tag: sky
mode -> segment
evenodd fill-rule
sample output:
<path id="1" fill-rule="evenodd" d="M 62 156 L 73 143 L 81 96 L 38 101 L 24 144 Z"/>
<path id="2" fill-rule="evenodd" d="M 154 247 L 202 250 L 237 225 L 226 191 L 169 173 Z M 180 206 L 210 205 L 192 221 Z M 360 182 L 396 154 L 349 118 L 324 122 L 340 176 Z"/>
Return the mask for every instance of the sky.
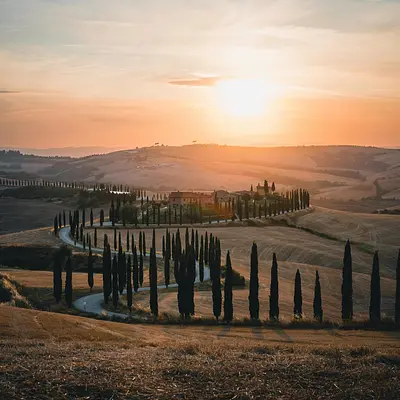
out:
<path id="1" fill-rule="evenodd" d="M 156 142 L 172 146 L 194 142 L 260 146 L 268 145 L 349 144 L 387 146 L 400 146 L 400 0 L 120 0 L 0 0 L 0 146 L 40 148 L 74 146 L 103 146 L 113 148 L 128 148 L 151 145 Z"/>

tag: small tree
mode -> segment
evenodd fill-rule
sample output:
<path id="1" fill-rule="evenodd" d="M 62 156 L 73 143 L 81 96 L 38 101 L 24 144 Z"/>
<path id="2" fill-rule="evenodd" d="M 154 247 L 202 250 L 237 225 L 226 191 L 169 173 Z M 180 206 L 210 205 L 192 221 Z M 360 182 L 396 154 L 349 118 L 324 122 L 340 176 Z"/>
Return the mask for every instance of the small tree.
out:
<path id="1" fill-rule="evenodd" d="M 369 314 L 371 322 L 380 322 L 381 318 L 381 300 L 380 277 L 380 273 L 379 258 L 377 250 L 374 254 L 370 288 L 370 301 Z"/>
<path id="2" fill-rule="evenodd" d="M 279 294 L 278 271 L 278 267 L 276 255 L 277 254 L 273 253 L 273 258 L 271 272 L 270 295 L 270 303 L 269 318 L 272 320 L 279 320 Z"/>
<path id="3" fill-rule="evenodd" d="M 317 270 L 316 273 L 315 285 L 314 294 L 314 299 L 313 304 L 314 318 L 320 322 L 321 323 L 323 319 L 322 299 L 321 294 L 321 287 L 320 283 L 319 274 Z"/>
<path id="4" fill-rule="evenodd" d="M 250 277 L 249 300 L 249 307 L 250 315 L 251 319 L 255 320 L 259 320 L 259 290 L 258 267 L 258 255 L 257 246 L 255 242 L 253 242 L 251 253 Z"/>
<path id="5" fill-rule="evenodd" d="M 231 264 L 231 260 L 229 251 L 228 250 L 226 261 L 226 268 L 224 288 L 224 320 L 228 322 L 232 321 L 233 317 L 233 300 L 232 281 L 232 277 L 233 273 Z"/>
<path id="6" fill-rule="evenodd" d="M 67 304 L 69 308 L 72 306 L 72 296 L 73 292 L 72 281 L 72 265 L 71 256 L 68 256 L 66 263 L 66 272 L 65 293 L 65 299 Z"/>
<path id="7" fill-rule="evenodd" d="M 295 280 L 294 301 L 294 317 L 298 319 L 302 319 L 302 294 L 301 281 L 301 277 L 299 269 L 297 269 Z"/>

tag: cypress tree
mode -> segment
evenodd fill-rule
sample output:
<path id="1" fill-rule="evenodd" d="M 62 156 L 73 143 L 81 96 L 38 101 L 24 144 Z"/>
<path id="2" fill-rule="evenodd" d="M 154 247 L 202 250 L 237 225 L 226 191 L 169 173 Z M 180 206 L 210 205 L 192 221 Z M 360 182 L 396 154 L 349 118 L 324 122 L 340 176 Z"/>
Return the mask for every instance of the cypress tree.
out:
<path id="1" fill-rule="evenodd" d="M 97 248 L 97 228 L 95 228 L 94 231 L 94 247 Z"/>
<path id="2" fill-rule="evenodd" d="M 82 210 L 82 223 L 83 227 L 85 227 L 86 221 L 86 211 L 84 207 Z"/>
<path id="3" fill-rule="evenodd" d="M 143 253 L 142 237 L 142 233 L 140 230 L 139 237 L 139 252 L 141 256 Z"/>
<path id="4" fill-rule="evenodd" d="M 258 267 L 258 255 L 257 246 L 255 242 L 253 242 L 251 253 L 250 277 L 249 300 L 249 307 L 250 315 L 251 319 L 255 320 L 259 320 L 259 290 Z"/>
<path id="5" fill-rule="evenodd" d="M 380 277 L 380 271 L 378 251 L 375 251 L 373 261 L 373 265 L 371 277 L 370 292 L 370 299 L 369 316 L 371 322 L 380 322 L 381 318 L 381 300 Z"/>
<path id="6" fill-rule="evenodd" d="M 212 266 L 212 287 L 213 309 L 213 313 L 216 319 L 218 320 L 221 314 L 222 303 L 221 284 L 220 280 L 221 258 L 221 253 L 218 239 L 215 243 L 215 248 L 213 248 L 213 255 L 211 264 Z"/>
<path id="7" fill-rule="evenodd" d="M 90 226 L 93 227 L 94 219 L 93 214 L 93 210 L 91 207 L 90 216 Z"/>
<path id="8" fill-rule="evenodd" d="M 72 295 L 73 291 L 72 284 L 72 264 L 71 257 L 69 256 L 66 262 L 65 269 L 66 267 L 66 272 L 65 293 L 65 299 L 67 304 L 69 308 L 72 306 Z"/>
<path id="9" fill-rule="evenodd" d="M 194 250 L 195 247 L 195 239 L 194 230 L 192 227 L 191 236 L 191 245 Z"/>
<path id="10" fill-rule="evenodd" d="M 117 231 L 118 230 L 114 229 L 114 251 L 118 250 L 117 249 Z"/>
<path id="11" fill-rule="evenodd" d="M 63 211 L 63 227 L 67 226 L 66 225 L 66 214 L 64 209 Z"/>
<path id="12" fill-rule="evenodd" d="M 318 271 L 316 271 L 315 287 L 314 292 L 314 299 L 313 304 L 314 318 L 320 322 L 321 323 L 323 319 L 322 299 L 321 294 L 321 289 L 319 275 Z"/>
<path id="13" fill-rule="evenodd" d="M 278 265 L 276 255 L 277 254 L 273 253 L 273 258 L 271 272 L 270 295 L 269 300 L 270 304 L 269 315 L 270 320 L 279 320 L 279 294 L 278 271 Z"/>
<path id="14" fill-rule="evenodd" d="M 162 241 L 162 257 L 165 258 L 165 252 L 166 254 L 165 249 L 165 238 L 163 234 Z"/>
<path id="15" fill-rule="evenodd" d="M 129 252 L 130 250 L 130 237 L 129 230 L 127 230 L 126 237 L 126 251 Z"/>
<path id="16" fill-rule="evenodd" d="M 199 237 L 197 229 L 196 228 L 195 237 L 195 256 L 197 262 L 199 258 Z"/>
<path id="17" fill-rule="evenodd" d="M 146 244 L 145 233 L 143 230 L 142 239 L 143 255 L 145 258 L 146 256 Z"/>
<path id="18" fill-rule="evenodd" d="M 121 249 L 122 252 L 122 242 L 121 231 L 119 231 L 118 236 L 118 249 Z"/>
<path id="19" fill-rule="evenodd" d="M 118 304 L 118 267 L 117 258 L 115 254 L 114 254 L 112 266 L 112 299 L 114 308 L 116 308 Z"/>
<path id="20" fill-rule="evenodd" d="M 199 276 L 200 282 L 203 282 L 204 280 L 204 244 L 203 235 L 201 235 L 200 245 L 199 264 Z"/>
<path id="21" fill-rule="evenodd" d="M 104 223 L 104 211 L 102 208 L 100 211 L 100 226 L 102 227 Z"/>
<path id="22" fill-rule="evenodd" d="M 151 312 L 156 318 L 158 315 L 158 301 L 157 278 L 157 272 L 156 257 L 155 248 L 152 247 L 150 250 L 150 266 L 149 270 L 150 274 L 150 306 Z"/>
<path id="23" fill-rule="evenodd" d="M 119 248 L 118 257 L 118 287 L 120 294 L 121 296 L 122 294 L 125 286 L 126 274 L 126 262 L 124 254 L 121 247 Z"/>
<path id="24" fill-rule="evenodd" d="M 88 266 L 88 285 L 90 289 L 90 292 L 92 292 L 93 284 L 94 286 L 93 266 L 93 257 L 91 248 L 89 247 Z"/>
<path id="25" fill-rule="evenodd" d="M 207 230 L 205 234 L 204 249 L 204 261 L 208 266 L 209 260 L 209 248 L 208 239 L 208 235 Z"/>
<path id="26" fill-rule="evenodd" d="M 184 253 L 179 255 L 179 261 L 178 265 L 179 269 L 176 277 L 176 281 L 178 285 L 177 299 L 178 301 L 178 309 L 182 320 L 183 319 L 190 315 L 187 311 L 186 293 L 187 289 L 186 268 L 186 254 Z M 175 257 L 176 262 L 178 259 L 178 252 Z"/>
<path id="27" fill-rule="evenodd" d="M 341 292 L 342 294 L 342 320 L 351 320 L 353 316 L 353 298 L 352 275 L 352 260 L 350 240 L 347 240 L 345 247 L 344 257 L 343 261 L 342 282 Z"/>
<path id="28" fill-rule="evenodd" d="M 395 322 L 398 327 L 400 324 L 400 250 L 399 250 L 397 263 L 396 276 L 396 291 L 395 310 Z"/>
<path id="29" fill-rule="evenodd" d="M 140 287 L 142 287 L 143 286 L 144 276 L 143 256 L 141 253 L 139 256 L 139 279 Z"/>
<path id="30" fill-rule="evenodd" d="M 109 289 L 110 285 L 109 279 L 110 271 L 110 259 L 111 255 L 108 252 L 108 244 L 105 239 L 103 254 L 103 290 L 104 300 L 105 304 L 108 304 L 108 301 L 110 293 Z M 105 234 L 105 238 L 107 237 Z"/>
<path id="31" fill-rule="evenodd" d="M 57 236 L 58 232 L 58 218 L 57 214 L 54 218 L 53 224 L 54 232 L 55 236 Z"/>
<path id="32" fill-rule="evenodd" d="M 297 269 L 295 280 L 294 301 L 294 317 L 298 319 L 302 319 L 302 294 L 301 281 L 301 277 L 299 269 Z"/>
<path id="33" fill-rule="evenodd" d="M 53 261 L 53 294 L 56 300 L 57 304 L 60 302 L 62 294 L 62 258 L 60 254 L 60 251 L 57 251 L 54 256 Z"/>
<path id="34" fill-rule="evenodd" d="M 232 321 L 233 317 L 233 304 L 232 277 L 233 273 L 231 264 L 231 260 L 229 251 L 228 250 L 226 261 L 226 269 L 224 287 L 224 320 L 228 322 Z"/>
<path id="35" fill-rule="evenodd" d="M 131 258 L 129 254 L 128 257 L 126 265 L 127 288 L 127 303 L 130 313 L 132 310 L 132 282 L 131 263 Z"/>
<path id="36" fill-rule="evenodd" d="M 140 282 L 139 281 L 139 272 L 138 261 L 137 250 L 136 246 L 134 246 L 133 251 L 133 287 L 135 292 L 137 292 L 139 287 Z"/>
<path id="37" fill-rule="evenodd" d="M 180 271 L 179 267 L 179 263 L 181 258 L 181 249 L 180 236 L 180 232 L 178 228 L 175 239 L 175 245 L 174 264 L 174 277 L 176 282 L 178 283 Z"/>
<path id="38" fill-rule="evenodd" d="M 170 249 L 168 245 L 165 250 L 164 263 L 164 270 L 165 286 L 168 288 L 170 281 Z M 169 234 L 167 231 L 167 238 Z"/>

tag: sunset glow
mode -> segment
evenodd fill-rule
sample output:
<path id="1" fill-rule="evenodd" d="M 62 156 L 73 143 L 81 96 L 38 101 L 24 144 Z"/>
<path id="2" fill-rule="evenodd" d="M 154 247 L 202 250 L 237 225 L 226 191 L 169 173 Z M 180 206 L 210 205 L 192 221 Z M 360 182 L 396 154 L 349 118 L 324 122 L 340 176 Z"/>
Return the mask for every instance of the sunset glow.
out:
<path id="1" fill-rule="evenodd" d="M 242 79 L 221 80 L 216 86 L 216 93 L 221 110 L 234 117 L 248 117 L 261 115 L 266 112 L 269 104 L 271 102 L 275 99 L 278 93 L 277 88 L 267 84 L 266 82 L 260 80 Z"/>
<path id="2" fill-rule="evenodd" d="M 192 2 L 177 0 L 116 1 L 90 0 L 83 1 L 3 0 L 0 4 L 0 146 L 36 146 L 41 147 L 88 146 L 94 143 L 114 147 L 144 146 L 157 142 L 173 145 L 193 142 L 252 145 L 350 144 L 400 146 L 400 110 L 400 53 L 397 46 L 400 41 L 400 1 L 375 1 L 339 0 L 335 2 L 312 0 L 305 5 L 300 0 L 235 2 L 229 0 Z"/>

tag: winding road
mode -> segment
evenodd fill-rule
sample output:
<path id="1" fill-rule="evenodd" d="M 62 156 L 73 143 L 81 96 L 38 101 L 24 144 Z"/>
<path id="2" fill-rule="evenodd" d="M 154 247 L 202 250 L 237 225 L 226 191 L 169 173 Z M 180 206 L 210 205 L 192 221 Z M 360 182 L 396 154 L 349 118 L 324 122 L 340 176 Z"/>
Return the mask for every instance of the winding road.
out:
<path id="1" fill-rule="evenodd" d="M 114 317 L 122 319 L 132 318 L 131 315 L 113 312 L 102 308 L 102 303 L 104 299 L 103 293 L 97 293 L 78 298 L 73 304 L 75 308 L 81 311 L 98 315 L 102 315 L 110 317 Z M 70 227 L 64 227 L 59 232 L 59 238 L 66 244 L 80 250 L 84 250 L 82 244 L 73 240 L 70 235 Z M 204 281 L 208 281 L 210 278 L 210 270 L 206 265 L 204 268 Z M 196 261 L 196 277 L 195 284 L 200 284 L 199 273 L 199 263 Z M 92 253 L 102 254 L 104 249 L 96 248 L 92 248 Z M 149 291 L 151 287 L 141 287 L 137 292 Z M 179 286 L 175 283 L 168 285 L 168 288 L 175 288 Z M 158 285 L 157 289 L 166 289 L 166 285 Z M 156 255 L 158 258 L 162 258 L 161 253 L 157 252 Z M 126 290 L 124 290 L 123 294 L 126 294 Z M 118 252 L 112 251 L 113 254 Z M 127 252 L 128 255 L 133 253 Z M 107 222 L 103 225 L 107 226 Z M 133 292 L 134 296 L 135 292 Z"/>

